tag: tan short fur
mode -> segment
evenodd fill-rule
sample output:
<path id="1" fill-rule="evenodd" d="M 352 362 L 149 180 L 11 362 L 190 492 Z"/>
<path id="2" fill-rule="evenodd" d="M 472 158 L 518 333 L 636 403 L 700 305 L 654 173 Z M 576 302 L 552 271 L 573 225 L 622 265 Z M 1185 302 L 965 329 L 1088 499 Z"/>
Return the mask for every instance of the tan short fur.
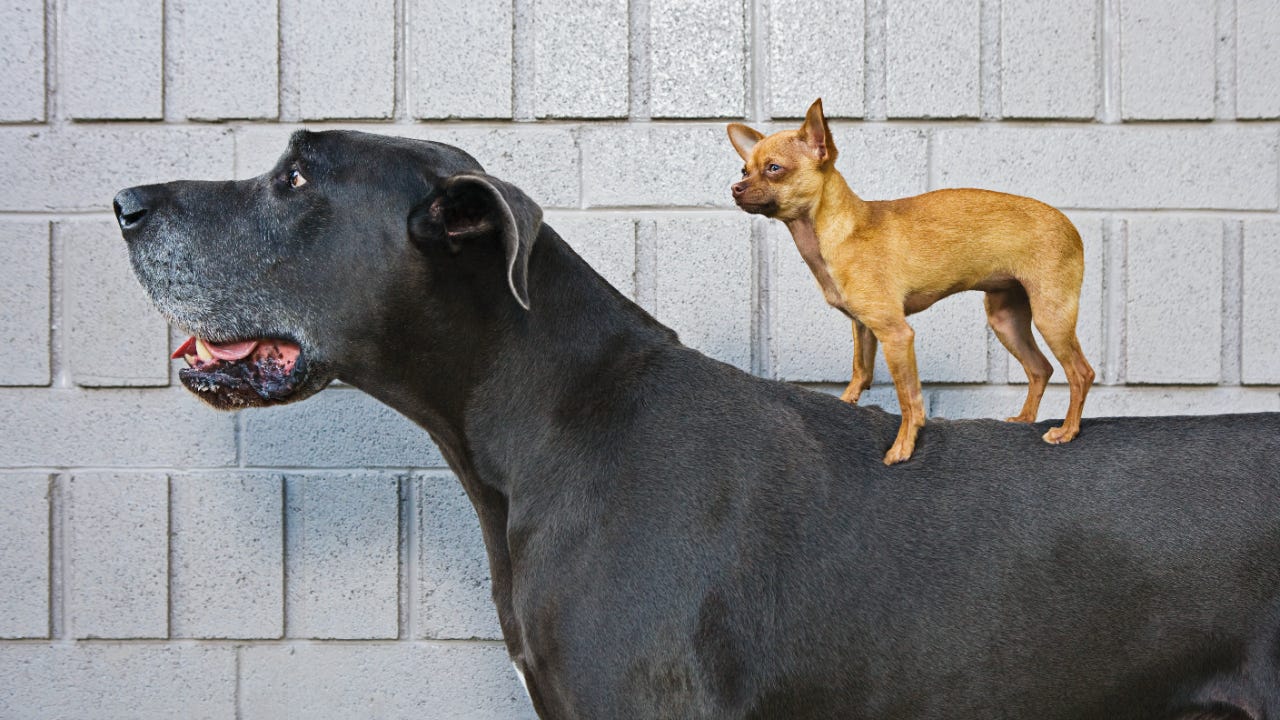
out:
<path id="1" fill-rule="evenodd" d="M 871 383 L 877 343 L 883 345 L 903 414 L 898 436 L 884 459 L 887 465 L 908 459 L 913 451 L 917 434 L 925 419 L 914 349 L 914 332 L 904 318 L 955 292 L 970 290 L 984 291 L 988 322 L 1004 345 L 1024 367 L 1030 383 L 1023 409 L 1010 421 L 1033 422 L 1052 369 L 1030 332 L 1033 322 L 1066 372 L 1071 394 L 1065 423 L 1044 433 L 1046 442 L 1066 443 L 1078 434 L 1083 404 L 1095 375 L 1080 348 L 1075 329 L 1084 264 L 1082 243 L 1076 228 L 1059 210 L 1033 199 L 979 189 L 944 189 L 898 200 L 864 201 L 852 191 L 834 165 L 837 153 L 819 100 L 812 105 L 801 128 L 766 136 L 740 123 L 727 126 L 731 141 L 745 161 L 743 179 L 732 187 L 735 201 L 745 210 L 784 221 L 829 303 L 852 318 L 854 337 L 853 378 L 841 398 L 853 404 Z"/>

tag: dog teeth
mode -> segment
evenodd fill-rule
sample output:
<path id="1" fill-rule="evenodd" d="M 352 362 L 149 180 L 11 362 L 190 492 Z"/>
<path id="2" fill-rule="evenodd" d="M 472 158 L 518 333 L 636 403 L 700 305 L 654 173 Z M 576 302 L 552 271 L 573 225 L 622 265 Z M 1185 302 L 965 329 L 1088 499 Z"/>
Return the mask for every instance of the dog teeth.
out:
<path id="1" fill-rule="evenodd" d="M 185 354 L 183 357 L 188 366 L 194 367 L 196 359 L 196 356 L 191 354 Z"/>
<path id="2" fill-rule="evenodd" d="M 198 357 L 203 361 L 210 362 L 214 360 L 214 357 L 202 339 L 197 338 L 196 343 L 196 352 Z"/>

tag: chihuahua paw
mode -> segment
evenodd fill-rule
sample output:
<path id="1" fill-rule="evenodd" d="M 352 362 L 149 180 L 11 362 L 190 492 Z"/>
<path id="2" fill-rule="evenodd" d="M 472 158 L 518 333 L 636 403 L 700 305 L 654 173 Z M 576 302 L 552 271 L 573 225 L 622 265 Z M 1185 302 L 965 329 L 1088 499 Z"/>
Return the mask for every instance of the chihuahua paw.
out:
<path id="1" fill-rule="evenodd" d="M 1064 426 L 1050 429 L 1042 437 L 1045 442 L 1052 444 L 1061 444 L 1069 442 L 1077 436 L 1079 428 L 1069 429 Z"/>
<path id="2" fill-rule="evenodd" d="M 884 459 L 884 465 L 891 466 L 897 464 L 909 459 L 914 449 L 913 447 L 901 447 L 896 444 L 888 451 Z"/>
<path id="3" fill-rule="evenodd" d="M 1014 416 L 1005 418 L 1005 422 L 1018 423 L 1035 423 L 1035 416 L 1017 415 L 1019 416 Z"/>
<path id="4" fill-rule="evenodd" d="M 849 404 L 853 405 L 857 404 L 861 394 L 861 389 L 855 390 L 846 389 L 840 397 L 841 400 Z"/>

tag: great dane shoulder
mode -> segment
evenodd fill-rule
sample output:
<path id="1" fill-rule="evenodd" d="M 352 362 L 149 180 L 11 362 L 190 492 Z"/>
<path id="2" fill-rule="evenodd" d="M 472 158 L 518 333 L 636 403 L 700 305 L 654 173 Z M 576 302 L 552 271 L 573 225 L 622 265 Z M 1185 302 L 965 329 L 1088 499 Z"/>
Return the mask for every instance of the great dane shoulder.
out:
<path id="1" fill-rule="evenodd" d="M 912 460 L 888 469 L 880 462 L 898 419 L 796 387 L 751 376 L 680 345 L 675 335 L 607 284 L 546 224 L 533 201 L 451 146 L 346 132 L 298 133 L 272 172 L 239 182 L 179 182 L 123 190 L 115 204 L 135 270 L 159 309 L 199 340 L 181 381 L 216 406 L 239 407 L 301 400 L 337 377 L 364 390 L 421 424 L 438 443 L 474 504 L 486 542 L 495 602 L 507 645 L 541 717 L 580 719 L 773 718 L 1123 720 L 1280 718 L 1280 415 L 1088 420 L 1078 441 L 1061 448 L 1040 443 L 1042 428 L 975 420 L 930 423 Z"/>

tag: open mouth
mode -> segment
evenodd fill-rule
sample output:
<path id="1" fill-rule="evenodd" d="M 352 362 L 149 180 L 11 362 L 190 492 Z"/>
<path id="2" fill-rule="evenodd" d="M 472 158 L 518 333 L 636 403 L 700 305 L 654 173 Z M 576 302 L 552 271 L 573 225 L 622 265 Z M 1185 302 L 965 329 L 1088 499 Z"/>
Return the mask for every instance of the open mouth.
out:
<path id="1" fill-rule="evenodd" d="M 256 339 L 219 343 L 192 336 L 177 349 L 171 357 L 184 359 L 189 367 L 180 369 L 179 378 L 186 387 L 214 406 L 229 409 L 280 402 L 292 395 L 301 382 L 301 351 L 296 343 L 281 339 Z"/>

